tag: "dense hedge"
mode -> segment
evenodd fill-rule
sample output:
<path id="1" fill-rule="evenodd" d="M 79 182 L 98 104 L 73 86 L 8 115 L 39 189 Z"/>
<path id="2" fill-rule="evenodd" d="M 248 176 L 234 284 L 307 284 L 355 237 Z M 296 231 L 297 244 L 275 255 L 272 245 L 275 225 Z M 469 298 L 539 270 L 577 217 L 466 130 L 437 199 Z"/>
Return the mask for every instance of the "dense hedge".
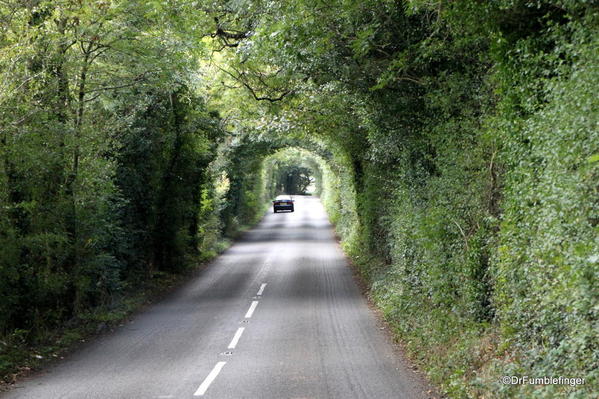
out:
<path id="1" fill-rule="evenodd" d="M 489 60 L 496 60 L 495 69 L 488 69 L 485 62 L 458 66 L 442 72 L 417 100 L 421 134 L 400 137 L 393 164 L 367 159 L 360 168 L 365 178 L 356 181 L 360 239 L 347 245 L 373 282 L 373 295 L 400 335 L 433 376 L 452 397 L 472 396 L 523 397 L 591 397 L 597 394 L 597 258 L 597 155 L 599 147 L 596 88 L 598 75 L 597 38 L 593 17 L 568 20 L 563 14 L 539 3 L 539 9 L 523 5 L 502 9 L 506 25 L 490 26 L 499 45 L 489 45 Z M 586 386 L 509 386 L 498 383 L 500 375 L 560 376 L 585 377 Z M 515 33 L 510 13 L 535 25 Z M 378 140 L 370 142 L 374 151 L 389 151 L 379 147 L 379 135 L 393 138 L 393 132 L 373 128 Z M 378 260 L 365 259 L 361 252 L 367 246 Z M 377 97 L 374 107 L 389 112 Z M 479 43 L 458 43 L 469 48 Z M 493 90 L 500 96 L 493 101 Z"/>
<path id="2" fill-rule="evenodd" d="M 523 354 L 522 362 L 509 368 L 515 372 L 531 369 L 542 375 L 584 375 L 590 387 L 598 382 L 599 372 L 595 366 L 599 349 L 597 274 L 599 270 L 597 255 L 599 251 L 598 228 L 599 197 L 597 152 L 599 148 L 599 101 L 594 88 L 599 84 L 598 41 L 596 37 L 589 41 L 575 45 L 576 61 L 569 72 L 561 79 L 551 79 L 546 82 L 546 104 L 528 118 L 512 139 L 504 154 L 510 173 L 506 175 L 502 217 L 493 267 L 495 299 L 503 340 Z M 545 396 L 555 395 L 558 388 L 547 387 Z"/>

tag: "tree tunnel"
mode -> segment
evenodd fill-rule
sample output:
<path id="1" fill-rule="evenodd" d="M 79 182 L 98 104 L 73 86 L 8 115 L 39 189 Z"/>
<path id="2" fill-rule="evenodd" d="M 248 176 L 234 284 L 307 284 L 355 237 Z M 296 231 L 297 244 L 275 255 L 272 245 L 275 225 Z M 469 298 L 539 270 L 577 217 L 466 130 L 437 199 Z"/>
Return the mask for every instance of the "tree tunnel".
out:
<path id="1" fill-rule="evenodd" d="M 263 173 L 265 176 L 265 184 L 267 192 L 272 197 L 282 194 L 295 195 L 320 194 L 322 190 L 322 172 L 320 163 L 323 159 L 317 159 L 309 152 L 300 148 L 289 147 L 280 150 L 266 157 L 263 162 Z"/>
<path id="2" fill-rule="evenodd" d="M 318 194 L 347 252 L 371 286 L 373 299 L 427 369 L 457 396 L 488 396 L 497 390 L 490 382 L 485 390 L 473 375 L 494 379 L 520 369 L 528 375 L 575 375 L 596 378 L 597 307 L 595 297 L 599 260 L 597 183 L 599 179 L 597 9 L 596 2 L 568 0 L 428 0 L 134 1 L 30 1 L 0 0 L 0 298 L 0 343 L 16 351 L 43 340 L 67 323 L 76 324 L 122 306 L 133 291 L 184 273 L 223 250 L 240 231 L 261 219 L 271 198 L 283 192 Z M 538 387 L 542 397 L 566 397 L 565 387 Z M 15 372 L 21 365 L 0 353 L 0 371 Z M 515 387 L 514 397 L 530 397 L 529 387 Z"/>
<path id="3" fill-rule="evenodd" d="M 336 222 L 341 220 L 340 215 L 355 212 L 355 197 L 351 195 L 352 189 L 346 186 L 341 196 L 341 185 L 345 182 L 351 181 L 351 169 L 348 169 L 339 153 L 331 150 L 325 141 L 303 138 L 292 134 L 284 135 L 269 133 L 258 134 L 254 132 L 242 135 L 232 142 L 224 155 L 227 161 L 225 171 L 229 186 L 226 199 L 227 206 L 224 210 L 225 232 L 232 235 L 241 226 L 255 223 L 263 214 L 270 201 L 279 194 L 310 194 L 320 197 L 332 221 Z M 347 233 L 356 228 L 350 223 L 344 223 L 343 227 Z"/>

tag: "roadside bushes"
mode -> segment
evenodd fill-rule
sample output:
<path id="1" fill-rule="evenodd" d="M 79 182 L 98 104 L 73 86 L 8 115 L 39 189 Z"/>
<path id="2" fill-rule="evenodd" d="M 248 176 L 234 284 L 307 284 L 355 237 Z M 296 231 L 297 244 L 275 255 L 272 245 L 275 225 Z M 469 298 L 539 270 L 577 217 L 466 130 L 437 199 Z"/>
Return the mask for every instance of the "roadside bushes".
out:
<path id="1" fill-rule="evenodd" d="M 31 140 L 37 133 L 41 138 L 49 133 L 40 131 L 17 137 L 4 147 L 5 173 L 20 181 L 15 185 L 2 184 L 2 232 L 0 236 L 3 246 L 0 269 L 3 300 L 1 305 L 0 332 L 9 335 L 16 329 L 24 332 L 27 343 L 43 340 L 45 333 L 94 309 L 117 306 L 125 288 L 141 286 L 157 272 L 170 273 L 182 272 L 194 264 L 201 250 L 211 251 L 203 242 L 214 242 L 221 234 L 219 226 L 204 230 L 203 222 L 220 217 L 220 208 L 206 204 L 219 196 L 209 164 L 214 160 L 220 133 L 213 117 L 209 116 L 202 101 L 184 89 L 162 95 L 151 91 L 131 93 L 139 101 L 132 107 L 121 94 L 122 107 L 113 112 L 128 123 L 118 124 L 91 138 L 87 145 L 80 145 L 80 151 L 87 154 L 80 159 L 76 203 L 69 202 L 69 193 L 61 190 L 52 193 L 52 181 L 41 191 L 42 177 L 29 173 L 31 166 L 27 157 L 48 151 L 47 145 Z M 205 206 L 199 211 L 202 200 Z"/>
<path id="2" fill-rule="evenodd" d="M 599 240 L 597 224 L 599 211 L 598 191 L 599 164 L 596 159 L 599 152 L 599 104 L 595 89 L 599 83 L 598 43 L 596 34 L 585 42 L 575 44 L 576 61 L 564 78 L 547 80 L 547 103 L 531 116 L 513 139 L 510 151 L 504 154 L 510 165 L 510 172 L 506 177 L 503 206 L 504 212 L 500 227 L 498 247 L 494 264 L 495 298 L 504 344 L 523 354 L 520 361 L 506 366 L 517 374 L 520 370 L 535 369 L 539 375 L 584 376 L 590 393 L 596 387 L 599 375 L 596 366 L 599 337 L 597 329 L 598 309 Z M 563 392 L 561 387 L 549 386 L 541 390 L 546 398 Z M 522 389 L 527 394 L 539 393 L 530 389 Z"/>
<path id="3" fill-rule="evenodd" d="M 212 248 L 206 245 L 220 238 L 220 207 L 198 205 L 220 197 L 210 165 L 216 157 L 223 134 L 217 115 L 209 114 L 204 100 L 199 97 L 191 72 L 195 63 L 188 54 L 201 52 L 193 40 L 182 40 L 167 18 L 152 20 L 154 15 L 166 15 L 152 5 L 126 1 L 108 3 L 59 1 L 26 3 L 9 1 L 0 4 L 0 263 L 0 375 L 15 371 L 16 366 L 29 366 L 37 361 L 29 347 L 59 348 L 63 330 L 72 329 L 68 336 L 76 336 L 79 326 L 120 318 L 130 306 L 130 296 L 186 270 Z M 211 228 L 202 230 L 201 221 L 211 220 Z"/>
<path id="4" fill-rule="evenodd" d="M 597 309 L 597 184 L 597 99 L 593 92 L 599 78 L 596 21 L 589 9 L 577 8 L 569 18 L 540 1 L 539 9 L 524 4 L 481 7 L 478 12 L 504 12 L 489 22 L 487 33 L 493 42 L 488 49 L 489 58 L 467 65 L 450 66 L 426 86 L 426 94 L 410 112 L 418 117 L 420 134 L 410 135 L 389 129 L 376 118 L 388 105 L 374 97 L 375 109 L 363 112 L 372 116 L 371 135 L 396 142 L 394 164 L 367 157 L 360 167 L 364 177 L 356 182 L 360 239 L 350 247 L 355 260 L 373 284 L 373 295 L 404 342 L 451 397 L 596 397 Z M 586 378 L 586 385 L 573 388 L 569 386 L 502 385 L 498 382 L 501 375 L 570 376 Z M 460 46 L 484 45 L 472 30 L 472 37 L 462 37 Z M 376 140 L 369 143 L 373 154 L 385 151 Z M 509 28 L 519 18 L 528 18 L 530 25 Z M 463 4 L 445 14 L 449 22 Z M 494 69 L 486 69 L 489 61 L 496 62 Z M 360 251 L 370 247 L 370 258 Z"/>
<path id="5" fill-rule="evenodd" d="M 222 202 L 228 185 L 216 163 L 225 136 L 218 113 L 210 113 L 197 79 L 198 59 L 202 57 L 205 44 L 202 40 L 207 28 L 204 12 L 183 1 L 166 3 L 122 0 L 104 2 L 42 1 L 10 1 L 0 3 L 0 298 L 0 376 L 24 370 L 84 335 L 123 317 L 151 291 L 164 286 L 222 248 Z"/>

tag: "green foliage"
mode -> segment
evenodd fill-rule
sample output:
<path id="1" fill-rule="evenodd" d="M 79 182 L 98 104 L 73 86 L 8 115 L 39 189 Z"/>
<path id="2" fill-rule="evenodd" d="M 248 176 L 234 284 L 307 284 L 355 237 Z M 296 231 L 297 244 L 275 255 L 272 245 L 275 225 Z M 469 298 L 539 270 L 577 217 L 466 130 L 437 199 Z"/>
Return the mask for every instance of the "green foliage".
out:
<path id="1" fill-rule="evenodd" d="M 123 144 L 118 155 L 117 183 L 126 203 L 122 213 L 126 218 L 125 228 L 135 235 L 129 235 L 127 252 L 131 257 L 126 260 L 131 273 L 152 272 L 148 264 L 161 271 L 175 271 L 186 266 L 186 255 L 195 253 L 199 245 L 200 216 L 208 217 L 208 210 L 204 208 L 202 216 L 197 210 L 203 195 L 205 201 L 209 199 L 212 181 L 207 168 L 216 155 L 215 140 L 219 131 L 204 110 L 201 100 L 189 94 L 187 90 L 182 89 L 167 96 L 147 94 L 147 105 L 132 116 L 132 123 L 128 129 L 119 133 Z"/>
<path id="2" fill-rule="evenodd" d="M 34 342 L 46 330 L 118 301 L 123 289 L 164 273 L 182 272 L 194 259 L 211 257 L 227 237 L 259 220 L 271 198 L 282 192 L 303 191 L 309 173 L 345 247 L 372 286 L 373 297 L 418 362 L 450 397 L 595 397 L 597 376 L 598 173 L 597 101 L 594 91 L 598 84 L 597 2 L 568 0 L 432 1 L 332 0 L 205 2 L 201 8 L 189 1 L 145 2 L 118 0 L 81 4 L 65 1 L 22 3 L 15 0 L 0 4 L 0 247 L 0 332 L 13 346 Z M 498 385 L 501 375 L 574 376 L 588 379 L 584 387 Z"/>
<path id="3" fill-rule="evenodd" d="M 592 92 L 596 84 L 597 6 L 592 2 L 558 1 L 510 1 L 488 2 L 450 1 L 332 1 L 325 6 L 306 0 L 297 2 L 255 3 L 257 16 L 244 49 L 230 54 L 225 62 L 244 76 L 266 76 L 277 91 L 291 90 L 293 96 L 280 103 L 263 105 L 238 114 L 256 121 L 254 129 L 317 139 L 331 154 L 322 168 L 322 198 L 350 254 L 373 285 L 373 295 L 398 332 L 433 378 L 453 397 L 486 396 L 593 397 L 596 332 L 596 244 L 596 106 Z M 568 387 L 498 387 L 497 377 L 509 373 L 527 375 L 581 375 L 591 382 L 570 392 Z M 240 81 L 225 75 L 230 87 Z"/>
<path id="4" fill-rule="evenodd" d="M 321 164 L 324 160 L 316 158 L 313 154 L 299 148 L 287 148 L 268 158 L 263 167 L 268 176 L 267 180 L 265 183 L 267 188 L 271 188 L 268 193 L 271 199 L 280 194 L 301 195 L 305 195 L 309 187 L 317 182 L 319 186 L 314 188 L 318 195 L 322 190 L 322 179 Z"/>
<path id="5" fill-rule="evenodd" d="M 179 273 L 213 248 L 199 243 L 216 243 L 221 233 L 219 224 L 208 230 L 201 230 L 200 221 L 220 218 L 218 207 L 197 211 L 203 191 L 213 196 L 215 180 L 209 166 L 216 156 L 222 133 L 216 117 L 207 113 L 205 103 L 195 92 L 196 56 L 201 55 L 204 47 L 188 28 L 203 23 L 203 14 L 178 1 L 168 5 L 118 0 L 101 2 L 43 1 L 31 2 L 9 1 L 0 3 L 0 243 L 0 340 L 3 344 L 0 373 L 9 372 L 22 357 L 23 347 L 44 343 L 59 329 L 85 322 L 86 315 L 99 309 L 108 311 L 121 305 L 124 295 L 160 272 Z M 183 25 L 181 15 L 190 18 Z"/>
<path id="6" fill-rule="evenodd" d="M 599 148 L 599 138 L 597 129 L 598 103 L 594 88 L 599 82 L 597 43 L 596 38 L 589 42 L 577 44 L 577 61 L 572 67 L 572 75 L 564 79 L 555 79 L 547 83 L 547 105 L 530 117 L 520 134 L 528 140 L 525 146 L 516 138 L 510 153 L 505 154 L 513 166 L 513 171 L 506 179 L 504 207 L 495 266 L 496 299 L 505 345 L 524 354 L 518 366 L 526 368 L 533 367 L 546 375 L 585 375 L 590 386 L 597 386 L 597 370 L 592 364 L 597 352 L 598 333 L 596 328 L 598 291 L 596 275 L 599 271 L 596 255 L 599 249 L 597 222 L 599 207 L 596 182 L 599 172 L 597 164 L 588 161 Z M 559 387 L 547 387 L 535 395 L 552 398 L 561 391 Z"/>

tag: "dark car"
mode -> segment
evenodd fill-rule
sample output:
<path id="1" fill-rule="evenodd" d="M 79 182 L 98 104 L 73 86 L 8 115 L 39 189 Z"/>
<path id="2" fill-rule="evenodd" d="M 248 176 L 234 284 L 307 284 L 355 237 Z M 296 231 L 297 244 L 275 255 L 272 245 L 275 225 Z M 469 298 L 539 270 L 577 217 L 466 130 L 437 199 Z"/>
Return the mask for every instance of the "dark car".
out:
<path id="1" fill-rule="evenodd" d="M 273 200 L 273 210 L 275 214 L 279 211 L 288 211 L 293 212 L 294 210 L 294 200 L 289 196 L 280 196 L 276 198 L 278 199 Z"/>

